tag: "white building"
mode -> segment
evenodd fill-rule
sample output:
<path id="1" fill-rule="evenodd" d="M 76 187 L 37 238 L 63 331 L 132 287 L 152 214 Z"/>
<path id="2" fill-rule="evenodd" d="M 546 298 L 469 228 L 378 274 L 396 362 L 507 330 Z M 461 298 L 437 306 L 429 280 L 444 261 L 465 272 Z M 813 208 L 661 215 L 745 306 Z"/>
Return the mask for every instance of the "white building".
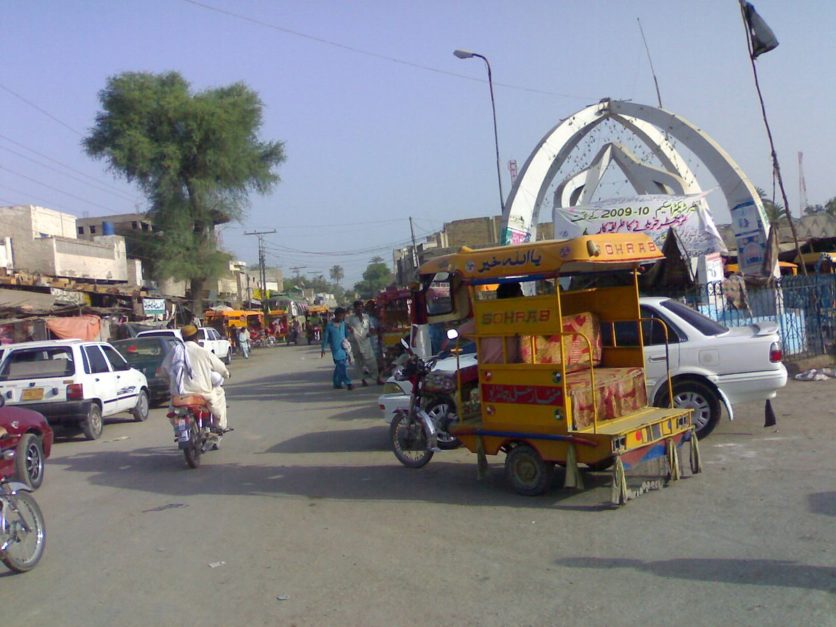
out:
<path id="1" fill-rule="evenodd" d="M 138 261 L 131 260 L 130 267 L 127 259 L 124 237 L 116 235 L 94 237 L 92 241 L 81 240 L 77 238 L 76 216 L 33 205 L 14 206 L 0 207 L 0 265 L 10 269 L 51 276 L 114 282 L 141 281 L 141 270 Z"/>

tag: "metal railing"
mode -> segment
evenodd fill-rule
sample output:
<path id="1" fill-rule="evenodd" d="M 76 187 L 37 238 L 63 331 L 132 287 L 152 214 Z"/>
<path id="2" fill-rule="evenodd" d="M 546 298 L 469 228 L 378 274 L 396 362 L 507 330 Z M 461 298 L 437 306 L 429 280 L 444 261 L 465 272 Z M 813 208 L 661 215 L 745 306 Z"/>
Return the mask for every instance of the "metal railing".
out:
<path id="1" fill-rule="evenodd" d="M 743 289 L 729 280 L 699 285 L 683 290 L 645 291 L 643 295 L 666 296 L 680 300 L 709 317 L 729 327 L 743 326 L 766 321 L 772 321 L 778 324 L 786 361 L 833 353 L 836 346 L 836 274 L 820 274 L 816 275 L 783 277 L 770 286 L 747 286 Z"/>

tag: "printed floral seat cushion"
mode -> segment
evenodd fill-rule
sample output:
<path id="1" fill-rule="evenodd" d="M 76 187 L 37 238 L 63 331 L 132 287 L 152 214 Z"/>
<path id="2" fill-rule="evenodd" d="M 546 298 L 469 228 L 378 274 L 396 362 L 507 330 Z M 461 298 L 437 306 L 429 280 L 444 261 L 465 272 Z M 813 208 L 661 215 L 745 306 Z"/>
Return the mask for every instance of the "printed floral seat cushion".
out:
<path id="1" fill-rule="evenodd" d="M 602 342 L 598 317 L 590 311 L 562 317 L 562 325 L 564 349 L 567 359 L 567 370 L 574 370 L 591 366 L 597 366 L 601 363 L 602 353 Z M 521 336 L 520 348 L 521 360 L 524 363 L 551 364 L 560 364 L 561 360 L 560 345 L 560 336 Z M 584 336 L 590 341 L 593 353 L 590 356 L 590 346 Z"/>
<path id="2" fill-rule="evenodd" d="M 595 368 L 595 404 L 597 405 L 599 420 L 610 420 L 627 415 L 647 406 L 647 397 L 642 368 L 636 367 L 627 367 L 623 368 Z M 567 375 L 567 386 L 573 415 L 575 429 L 583 429 L 593 424 L 594 412 L 590 369 L 573 372 Z"/>

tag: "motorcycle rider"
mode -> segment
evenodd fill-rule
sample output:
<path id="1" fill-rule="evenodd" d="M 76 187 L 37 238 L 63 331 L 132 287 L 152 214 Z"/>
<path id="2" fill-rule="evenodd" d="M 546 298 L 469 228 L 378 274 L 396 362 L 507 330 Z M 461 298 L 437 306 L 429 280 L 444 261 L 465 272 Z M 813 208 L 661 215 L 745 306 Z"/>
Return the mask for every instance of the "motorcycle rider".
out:
<path id="1" fill-rule="evenodd" d="M 184 360 L 187 367 L 182 369 L 181 389 L 183 394 L 190 394 L 202 396 L 206 400 L 211 412 L 217 421 L 217 430 L 221 434 L 231 430 L 228 426 L 225 393 L 222 385 L 213 385 L 213 374 L 216 381 L 221 381 L 230 377 L 230 373 L 222 361 L 211 352 L 197 344 L 198 330 L 196 326 L 190 324 L 182 327 L 181 332 L 184 342 Z M 170 376 L 177 375 L 169 369 Z"/>

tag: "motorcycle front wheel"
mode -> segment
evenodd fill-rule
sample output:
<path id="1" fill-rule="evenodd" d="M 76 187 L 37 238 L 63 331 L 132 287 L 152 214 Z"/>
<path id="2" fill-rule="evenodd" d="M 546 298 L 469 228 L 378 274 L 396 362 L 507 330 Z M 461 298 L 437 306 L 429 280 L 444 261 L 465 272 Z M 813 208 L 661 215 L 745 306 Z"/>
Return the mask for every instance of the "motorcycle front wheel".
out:
<path id="1" fill-rule="evenodd" d="M 390 427 L 390 436 L 393 452 L 398 460 L 405 466 L 411 468 L 420 468 L 427 464 L 433 456 L 434 452 L 428 449 L 428 439 L 423 425 L 419 419 L 407 413 L 399 413 L 392 421 Z"/>
<path id="2" fill-rule="evenodd" d="M 0 545 L 6 545 L 5 551 L 0 551 L 0 560 L 12 571 L 20 573 L 26 572 L 34 568 L 44 553 L 46 534 L 43 515 L 35 499 L 29 494 L 23 491 L 12 496 L 5 496 L 0 499 L 4 512 L 5 528 L 0 530 Z"/>
<path id="3" fill-rule="evenodd" d="M 195 469 L 200 466 L 200 460 L 202 449 L 200 434 L 196 424 L 193 422 L 190 426 L 190 439 L 187 447 L 183 449 L 184 456 L 187 464 L 190 468 Z"/>

